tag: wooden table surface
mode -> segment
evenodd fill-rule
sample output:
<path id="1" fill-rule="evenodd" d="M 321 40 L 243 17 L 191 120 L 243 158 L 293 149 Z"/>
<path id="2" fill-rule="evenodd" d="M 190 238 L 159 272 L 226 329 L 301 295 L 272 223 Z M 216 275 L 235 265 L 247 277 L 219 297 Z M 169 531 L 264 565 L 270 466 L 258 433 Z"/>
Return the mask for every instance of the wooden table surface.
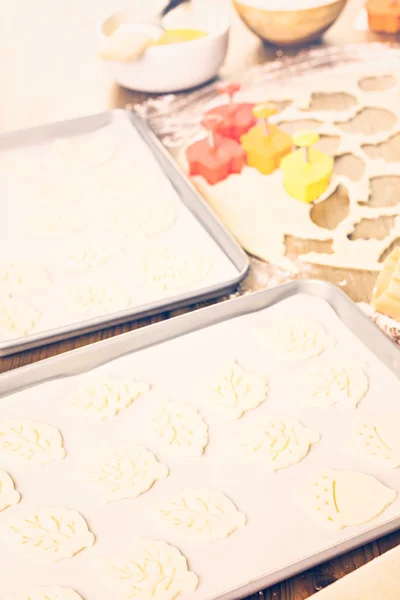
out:
<path id="1" fill-rule="evenodd" d="M 72 118 L 138 102 L 147 96 L 120 89 L 109 81 L 97 56 L 96 27 L 105 15 L 135 1 L 111 0 L 34 0 L 10 0 L 1 2 L 2 16 L 0 23 L 0 132 L 38 125 L 57 120 Z M 400 532 L 347 554 L 273 587 L 250 600 L 303 600 L 327 585 L 396 545 L 400 543 Z M 113 328 L 35 350 L 0 359 L 0 373 L 75 348 L 170 317 L 183 310 Z M 244 27 L 239 20 L 234 19 L 230 49 L 221 76 L 228 77 L 241 69 L 273 59 L 276 55 L 276 49 L 263 44 Z M 354 24 L 364 0 L 348 0 L 348 5 L 340 19 L 326 35 L 322 43 L 331 45 L 382 40 L 382 38 L 367 32 L 354 31 Z M 338 269 L 332 272 L 331 280 L 340 281 L 344 276 L 348 281 L 348 293 L 356 300 L 365 298 L 371 290 L 375 278 L 374 274 L 358 274 L 353 278 L 348 271 Z M 255 287 L 251 274 L 244 286 L 251 289 Z"/>

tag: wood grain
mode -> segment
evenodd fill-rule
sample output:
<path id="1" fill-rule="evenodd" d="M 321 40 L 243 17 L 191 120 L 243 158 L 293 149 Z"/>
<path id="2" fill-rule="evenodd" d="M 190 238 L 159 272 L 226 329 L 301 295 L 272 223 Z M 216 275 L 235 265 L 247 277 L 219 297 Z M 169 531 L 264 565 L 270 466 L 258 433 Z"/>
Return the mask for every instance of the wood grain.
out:
<path id="1" fill-rule="evenodd" d="M 57 120 L 72 118 L 138 102 L 146 97 L 142 94 L 136 94 L 120 88 L 110 83 L 96 54 L 96 27 L 105 15 L 124 6 L 124 1 L 117 5 L 115 0 L 65 0 L 58 2 L 51 0 L 14 0 L 1 2 L 2 16 L 0 23 L 0 132 L 33 126 Z M 248 600 L 303 600 L 332 582 L 400 543 L 400 534 L 396 533 L 329 562 L 253 596 Z M 84 336 L 6 358 L 0 360 L 0 373 L 112 336 L 120 334 L 175 315 L 184 311 L 180 310 Z M 220 75 L 227 77 L 242 69 L 273 59 L 276 55 L 276 49 L 262 43 L 244 28 L 239 19 L 234 20 L 229 55 Z M 355 300 L 367 299 L 375 279 L 375 274 L 313 266 L 311 275 L 338 283 Z M 353 25 L 364 0 L 350 0 L 343 15 L 325 37 L 323 42 L 328 45 L 381 40 L 385 39 L 374 34 L 353 31 Z M 385 158 L 399 158 L 398 139 L 384 147 Z M 251 272 L 243 289 L 255 289 L 255 277 Z M 292 238 L 286 242 L 293 253 L 300 253 L 296 239 Z M 281 542 L 290 544 L 290 537 Z M 293 54 L 299 51 L 295 49 L 287 52 Z"/>

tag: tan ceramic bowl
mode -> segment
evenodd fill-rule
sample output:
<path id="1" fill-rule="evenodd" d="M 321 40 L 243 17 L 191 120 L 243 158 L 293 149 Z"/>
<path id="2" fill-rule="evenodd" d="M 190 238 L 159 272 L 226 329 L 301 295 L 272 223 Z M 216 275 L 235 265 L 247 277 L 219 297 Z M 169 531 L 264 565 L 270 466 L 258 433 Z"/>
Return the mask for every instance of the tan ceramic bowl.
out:
<path id="1" fill-rule="evenodd" d="M 337 19 L 345 7 L 347 0 L 337 0 L 314 8 L 295 10 L 270 10 L 253 6 L 244 0 L 232 0 L 237 12 L 247 27 L 262 39 L 279 46 L 287 46 L 298 45 L 318 39 Z"/>

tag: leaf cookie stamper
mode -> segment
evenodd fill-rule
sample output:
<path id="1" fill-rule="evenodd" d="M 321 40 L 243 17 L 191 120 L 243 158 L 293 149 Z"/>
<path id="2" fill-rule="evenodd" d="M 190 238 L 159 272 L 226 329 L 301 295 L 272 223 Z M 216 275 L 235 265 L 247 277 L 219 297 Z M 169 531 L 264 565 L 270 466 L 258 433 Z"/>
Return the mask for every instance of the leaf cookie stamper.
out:
<path id="1" fill-rule="evenodd" d="M 20 550 L 27 554 L 55 562 L 63 559 L 70 558 L 85 548 L 93 546 L 95 539 L 94 535 L 89 531 L 86 521 L 78 512 L 63 508 L 54 508 L 52 509 L 41 509 L 25 516 L 11 521 L 8 528 L 12 540 Z"/>
<path id="2" fill-rule="evenodd" d="M 329 407 L 337 403 L 355 409 L 359 403 L 368 391 L 369 383 L 368 378 L 363 368 L 359 364 L 341 365 L 333 365 L 325 364 L 317 366 L 308 373 L 307 389 L 305 402 L 307 405 L 319 407 Z"/>
<path id="3" fill-rule="evenodd" d="M 160 511 L 167 524 L 178 532 L 188 537 L 210 542 L 227 537 L 238 528 L 245 526 L 247 521 L 246 516 L 238 511 L 232 501 L 224 493 L 205 489 L 189 489 L 184 491 L 175 499 Z"/>
<path id="4" fill-rule="evenodd" d="M 12 421 L 6 420 L 0 422 L 0 453 L 4 452 L 15 456 L 33 464 L 47 464 L 56 460 L 64 459 L 66 453 L 63 447 L 63 441 L 60 432 L 56 428 L 42 423 L 31 421 Z"/>
<path id="5" fill-rule="evenodd" d="M 201 456 L 208 443 L 208 427 L 199 413 L 196 408 L 176 401 L 163 401 L 160 405 L 156 413 L 153 418 L 152 425 L 153 432 L 163 441 L 168 448 L 183 456 Z"/>
<path id="6" fill-rule="evenodd" d="M 320 439 L 320 434 L 316 431 L 308 429 L 292 418 L 272 416 L 262 423 L 255 425 L 249 433 L 245 441 L 241 443 L 241 448 L 244 454 L 250 457 L 261 459 L 265 468 L 269 471 L 275 471 L 295 464 L 301 461 L 308 453 L 311 445 L 316 444 Z"/>
<path id="7" fill-rule="evenodd" d="M 397 495 L 396 491 L 387 487 L 375 478 L 360 472 L 352 471 L 336 471 L 329 468 L 318 473 L 299 491 L 299 495 L 306 509 L 325 526 L 331 529 L 341 529 L 347 526 L 358 525 L 372 520 L 382 513 L 388 505 L 395 501 Z"/>
<path id="8" fill-rule="evenodd" d="M 238 419 L 247 411 L 255 408 L 267 399 L 268 391 L 268 382 L 265 376 L 246 371 L 238 364 L 234 362 L 207 384 L 204 389 L 204 397 L 210 407 L 214 408 L 230 419 Z"/>
<path id="9" fill-rule="evenodd" d="M 362 452 L 367 458 L 391 468 L 398 468 L 400 465 L 400 414 L 383 414 L 379 415 L 360 418 L 353 436 L 354 447 Z"/>
<path id="10" fill-rule="evenodd" d="M 72 407 L 93 419 L 99 421 L 116 416 L 122 410 L 128 407 L 144 393 L 150 390 L 150 385 L 146 383 L 142 382 L 105 375 L 94 378 L 81 385 L 74 393 L 70 402 Z"/>
<path id="11" fill-rule="evenodd" d="M 267 327 L 261 328 L 257 332 L 264 345 L 278 358 L 297 360 L 308 359 L 317 356 L 335 344 L 335 340 L 329 336 L 322 325 L 312 319 L 291 317 L 284 320 L 280 320 Z"/>
<path id="12" fill-rule="evenodd" d="M 20 494 L 15 490 L 15 486 L 13 481 L 9 474 L 5 470 L 0 470 L 0 512 L 8 507 L 19 503 L 20 499 Z"/>
<path id="13" fill-rule="evenodd" d="M 169 470 L 166 466 L 158 462 L 153 453 L 141 446 L 130 446 L 113 452 L 97 467 L 89 471 L 90 479 L 101 489 L 105 502 L 110 502 L 121 499 L 132 497 L 136 497 L 150 489 L 157 480 L 167 478 Z"/>
<path id="14" fill-rule="evenodd" d="M 122 553 L 111 558 L 106 561 L 106 566 L 111 579 L 115 584 L 115 589 L 120 600 L 170 600 L 185 599 L 185 593 L 194 592 L 198 585 L 198 577 L 188 569 L 187 560 L 178 549 L 162 541 L 156 541 L 142 538 L 138 538 L 129 552 Z"/>
<path id="15" fill-rule="evenodd" d="M 58 586 L 52 586 L 48 587 L 43 587 L 29 590 L 29 591 L 19 594 L 15 595 L 5 600 L 83 600 L 81 596 L 77 592 L 72 589 Z"/>

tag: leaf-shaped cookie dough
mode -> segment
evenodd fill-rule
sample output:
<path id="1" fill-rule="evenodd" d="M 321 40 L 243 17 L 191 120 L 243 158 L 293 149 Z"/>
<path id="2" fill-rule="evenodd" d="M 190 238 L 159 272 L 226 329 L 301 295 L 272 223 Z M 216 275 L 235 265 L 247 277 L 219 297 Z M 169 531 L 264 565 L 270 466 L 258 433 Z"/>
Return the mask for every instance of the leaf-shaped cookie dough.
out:
<path id="1" fill-rule="evenodd" d="M 12 597 L 5 600 L 82 600 L 82 598 L 77 592 L 72 589 L 58 586 L 52 586 L 48 587 L 43 587 L 30 590 Z"/>
<path id="2" fill-rule="evenodd" d="M 400 413 L 395 414 L 383 414 L 360 418 L 354 436 L 354 446 L 358 449 L 362 451 L 365 456 L 379 463 L 392 468 L 398 468 L 400 465 Z"/>
<path id="3" fill-rule="evenodd" d="M 11 539 L 22 551 L 35 557 L 48 559 L 54 562 L 64 559 L 70 558 L 85 548 L 90 547 L 94 544 L 95 536 L 89 531 L 86 521 L 78 512 L 63 508 L 52 508 L 50 509 L 40 509 L 35 512 L 22 517 L 11 520 L 8 525 L 8 530 L 11 535 Z"/>
<path id="4" fill-rule="evenodd" d="M 290 466 L 299 462 L 308 454 L 311 445 L 317 443 L 320 439 L 320 433 L 306 428 L 297 421 L 292 418 L 271 416 L 268 420 L 253 427 L 246 439 L 240 446 L 248 456 L 262 459 L 265 466 L 268 471 L 274 471 Z"/>
<path id="5" fill-rule="evenodd" d="M 122 410 L 130 406 L 142 394 L 150 390 L 150 384 L 106 375 L 100 376 L 81 385 L 75 392 L 71 400 L 71 405 L 83 413 L 92 418 L 99 421 L 115 416 Z"/>
<path id="6" fill-rule="evenodd" d="M 19 457 L 31 463 L 38 464 L 46 464 L 64 458 L 66 453 L 63 447 L 63 441 L 60 432 L 56 428 L 42 423 L 31 421 L 17 421 L 5 420 L 0 422 L 0 453 L 5 452 Z"/>
<path id="7" fill-rule="evenodd" d="M 137 239 L 146 239 L 170 228 L 174 223 L 176 219 L 176 213 L 172 204 L 166 199 L 159 196 L 145 198 L 141 198 L 139 202 L 134 202 L 130 199 L 129 203 L 114 207 L 111 219 L 113 225 L 117 232 L 125 236 L 131 236 Z"/>
<path id="8" fill-rule="evenodd" d="M 295 360 L 312 358 L 320 354 L 335 344 L 335 340 L 327 334 L 325 330 L 318 322 L 302 317 L 291 317 L 284 320 L 280 320 L 269 326 L 258 330 L 258 333 L 265 346 L 273 353 L 275 357 Z"/>
<path id="9" fill-rule="evenodd" d="M 201 456 L 208 443 L 208 427 L 197 410 L 193 407 L 176 401 L 165 401 L 160 404 L 157 412 L 153 418 L 152 427 L 155 434 L 160 437 L 163 441 L 170 449 L 183 456 Z"/>
<path id="10" fill-rule="evenodd" d="M 41 314 L 39 310 L 23 301 L 10 296 L 0 299 L 0 340 L 6 340 L 21 337 L 29 334 L 33 329 Z"/>
<path id="11" fill-rule="evenodd" d="M 181 495 L 164 508 L 161 509 L 161 513 L 168 524 L 178 532 L 192 538 L 210 542 L 227 537 L 238 528 L 244 526 L 247 521 L 246 516 L 238 511 L 232 501 L 224 493 L 207 489 L 187 489 Z"/>
<path id="12" fill-rule="evenodd" d="M 95 167 L 99 167 L 113 160 L 116 154 L 117 148 L 111 134 L 105 135 L 105 131 L 99 131 L 91 134 L 72 138 L 60 138 L 54 142 L 51 151 L 54 168 L 81 170 L 90 169 Z"/>
<path id="13" fill-rule="evenodd" d="M 162 541 L 138 538 L 130 551 L 117 555 L 107 560 L 106 566 L 112 579 L 116 584 L 115 592 L 120 600 L 174 600 L 180 598 L 182 594 L 192 592 L 198 587 L 198 579 L 196 575 L 188 570 L 187 561 L 178 549 Z"/>
<path id="14" fill-rule="evenodd" d="M 12 479 L 8 473 L 4 470 L 0 470 L 0 512 L 8 507 L 19 503 L 20 499 L 20 495 L 15 489 L 14 483 Z"/>
<path id="15" fill-rule="evenodd" d="M 337 365 L 318 365 L 308 373 L 308 388 L 305 402 L 308 405 L 322 407 L 329 407 L 336 403 L 339 403 L 355 409 L 368 390 L 369 383 L 368 378 L 362 366 L 355 364 Z"/>
<path id="16" fill-rule="evenodd" d="M 212 407 L 224 414 L 227 418 L 234 419 L 238 419 L 246 412 L 259 406 L 263 401 L 267 399 L 268 391 L 268 386 L 267 377 L 249 372 L 244 370 L 241 366 L 234 362 L 207 384 L 204 390 L 204 398 Z"/>
<path id="17" fill-rule="evenodd" d="M 131 299 L 124 289 L 114 283 L 109 281 L 105 282 L 86 281 L 69 287 L 67 293 L 67 301 L 69 309 L 75 312 L 89 314 L 92 316 L 105 314 L 123 310 L 129 307 L 131 303 Z"/>
<path id="18" fill-rule="evenodd" d="M 89 471 L 90 478 L 99 486 L 102 491 L 105 502 L 109 502 L 125 498 L 138 496 L 150 489 L 156 480 L 166 478 L 169 472 L 166 466 L 158 462 L 153 453 L 141 446 L 130 446 L 116 451 L 111 454 L 96 468 Z"/>
<path id="19" fill-rule="evenodd" d="M 385 508 L 395 500 L 397 495 L 396 491 L 389 488 L 373 477 L 360 472 L 352 471 L 336 471 L 328 468 L 317 473 L 307 483 L 303 489 L 299 490 L 299 495 L 307 510 L 325 526 L 332 529 L 341 529 L 347 526 L 362 524 L 372 520 L 383 512 Z"/>
<path id="20" fill-rule="evenodd" d="M 159 246 L 154 246 L 144 251 L 142 259 L 142 265 L 146 281 L 150 284 L 164 290 L 177 288 L 192 285 L 203 279 L 208 274 L 211 269 L 213 262 L 212 258 L 199 250 L 195 249 L 178 252 L 169 247 Z"/>
<path id="21" fill-rule="evenodd" d="M 7 289 L 16 290 L 23 288 L 38 287 L 43 287 L 51 282 L 48 274 L 44 268 L 37 264 L 28 262 L 0 262 L 0 287 L 3 286 Z"/>

